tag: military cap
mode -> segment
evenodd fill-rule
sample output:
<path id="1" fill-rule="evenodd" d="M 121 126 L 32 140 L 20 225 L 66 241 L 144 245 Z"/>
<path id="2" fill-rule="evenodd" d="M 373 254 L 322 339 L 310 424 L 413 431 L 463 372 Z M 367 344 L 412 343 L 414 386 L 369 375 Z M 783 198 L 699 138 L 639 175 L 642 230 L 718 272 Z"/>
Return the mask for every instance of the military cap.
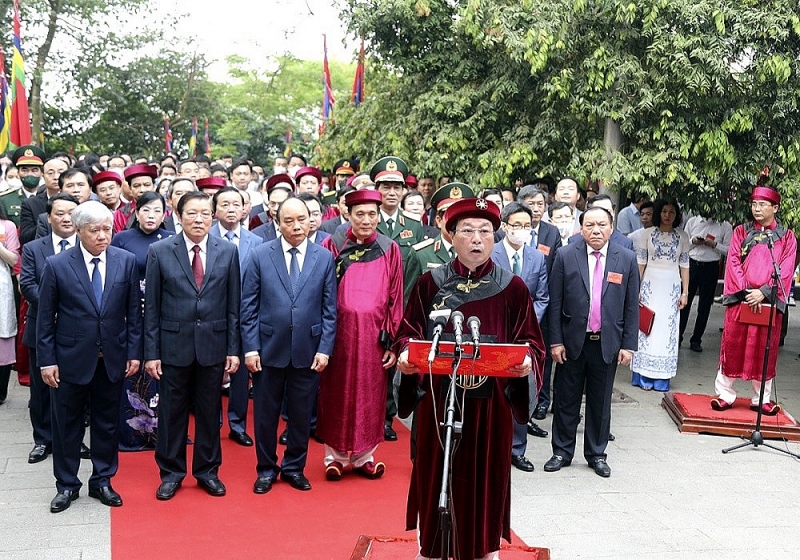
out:
<path id="1" fill-rule="evenodd" d="M 431 205 L 435 210 L 439 211 L 439 206 L 447 201 L 451 203 L 462 198 L 471 198 L 475 196 L 473 191 L 467 184 L 456 182 L 455 182 L 444 185 L 435 191 L 431 198 Z"/>
<path id="2" fill-rule="evenodd" d="M 199 190 L 206 191 L 217 191 L 227 186 L 227 183 L 225 179 L 221 177 L 208 177 L 206 178 L 200 178 L 196 180 L 196 185 Z"/>
<path id="3" fill-rule="evenodd" d="M 267 193 L 269 193 L 276 188 L 282 188 L 286 189 L 290 192 L 294 192 L 295 184 L 291 177 L 288 174 L 282 173 L 273 175 L 267 180 L 266 187 Z"/>
<path id="4" fill-rule="evenodd" d="M 358 189 L 368 188 L 370 189 L 374 189 L 374 183 L 367 174 L 363 173 L 362 174 L 354 175 L 347 179 L 346 186 L 351 187 Z"/>
<path id="5" fill-rule="evenodd" d="M 44 151 L 34 145 L 26 145 L 18 148 L 14 151 L 11 158 L 13 165 L 17 167 L 22 166 L 43 166 L 45 155 Z"/>
<path id="6" fill-rule="evenodd" d="M 345 159 L 341 159 L 334 164 L 334 175 L 355 175 L 356 171 L 356 168 L 350 160 Z"/>
<path id="7" fill-rule="evenodd" d="M 370 171 L 370 179 L 376 183 L 380 182 L 399 182 L 404 183 L 409 171 L 406 163 L 400 158 L 393 156 L 387 156 L 378 160 L 372 167 Z"/>
<path id="8" fill-rule="evenodd" d="M 345 197 L 345 203 L 348 208 L 352 208 L 354 206 L 362 204 L 374 203 L 379 206 L 382 201 L 382 197 L 379 192 L 372 190 L 365 189 L 363 190 L 358 190 L 348 193 Z"/>
<path id="9" fill-rule="evenodd" d="M 466 198 L 457 201 L 448 208 L 445 214 L 445 227 L 449 232 L 459 220 L 467 218 L 479 218 L 489 220 L 492 224 L 495 231 L 499 228 L 501 221 L 501 216 L 499 207 L 491 201 L 481 198 Z"/>
<path id="10" fill-rule="evenodd" d="M 126 181 L 129 181 L 134 178 L 141 176 L 148 176 L 154 179 L 158 176 L 158 170 L 155 165 L 139 164 L 137 165 L 133 165 L 125 169 L 124 174 Z"/>

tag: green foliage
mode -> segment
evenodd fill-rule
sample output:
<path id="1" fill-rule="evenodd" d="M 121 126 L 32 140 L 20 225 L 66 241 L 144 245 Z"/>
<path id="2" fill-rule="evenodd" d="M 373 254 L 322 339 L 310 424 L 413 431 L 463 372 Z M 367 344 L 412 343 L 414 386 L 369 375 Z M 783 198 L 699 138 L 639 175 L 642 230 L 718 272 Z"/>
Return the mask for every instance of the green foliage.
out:
<path id="1" fill-rule="evenodd" d="M 340 112 L 336 123 L 320 142 L 326 159 L 357 153 L 365 160 L 392 153 L 408 159 L 414 171 L 455 176 L 483 186 L 509 184 L 515 177 L 548 174 L 600 179 L 612 189 L 643 190 L 653 195 L 674 195 L 692 211 L 740 220 L 747 214 L 746 185 L 768 164 L 784 195 L 783 215 L 796 223 L 800 213 L 794 202 L 800 192 L 800 113 L 796 104 L 800 90 L 800 21 L 795 0 L 778 0 L 764 5 L 745 0 L 721 3 L 713 0 L 652 0 L 647 2 L 572 0 L 347 0 L 343 15 L 354 35 L 363 35 L 368 42 L 368 97 L 360 108 Z M 623 141 L 619 151 L 609 150 L 603 136 L 607 123 L 618 125 Z M 381 76 L 379 85 L 369 78 Z"/>

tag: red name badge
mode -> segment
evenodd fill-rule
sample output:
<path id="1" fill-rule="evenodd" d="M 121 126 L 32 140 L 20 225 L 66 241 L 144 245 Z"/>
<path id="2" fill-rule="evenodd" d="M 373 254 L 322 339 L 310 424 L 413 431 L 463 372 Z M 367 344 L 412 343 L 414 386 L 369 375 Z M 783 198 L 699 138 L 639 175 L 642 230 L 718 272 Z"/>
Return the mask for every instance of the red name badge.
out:
<path id="1" fill-rule="evenodd" d="M 621 273 L 613 272 L 609 272 L 607 276 L 608 282 L 611 283 L 617 284 L 621 284 L 623 279 L 623 275 Z"/>
<path id="2" fill-rule="evenodd" d="M 412 231 L 408 230 L 402 230 L 400 234 L 400 238 L 402 239 L 406 239 L 412 237 L 414 235 Z"/>
<path id="3" fill-rule="evenodd" d="M 707 235 L 706 233 L 705 239 L 709 241 L 715 241 L 715 236 L 709 233 Z"/>
<path id="4" fill-rule="evenodd" d="M 539 252 L 546 256 L 549 256 L 551 249 L 550 247 L 542 244 L 538 244 L 537 248 Z"/>

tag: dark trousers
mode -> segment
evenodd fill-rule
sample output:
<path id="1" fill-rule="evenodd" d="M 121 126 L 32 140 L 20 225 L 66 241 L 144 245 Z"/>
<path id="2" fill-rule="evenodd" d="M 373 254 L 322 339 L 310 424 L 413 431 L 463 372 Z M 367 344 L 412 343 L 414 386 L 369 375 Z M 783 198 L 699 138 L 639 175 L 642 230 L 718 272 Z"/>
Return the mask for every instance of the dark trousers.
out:
<path id="1" fill-rule="evenodd" d="M 160 380 L 158 435 L 155 456 L 162 482 L 181 482 L 187 473 L 186 446 L 190 403 L 194 403 L 195 423 L 192 474 L 198 480 L 207 480 L 216 477 L 222 459 L 220 443 L 221 385 L 224 367 L 222 363 L 203 367 L 195 361 L 185 368 L 162 363 L 162 376 Z"/>
<path id="2" fill-rule="evenodd" d="M 539 392 L 537 406 L 541 406 L 546 409 L 550 407 L 552 400 L 551 388 L 553 364 L 552 358 L 549 352 L 549 347 L 546 346 L 546 357 L 544 366 L 542 387 Z"/>
<path id="3" fill-rule="evenodd" d="M 240 356 L 240 366 L 237 371 L 231 377 L 229 389 L 229 396 L 227 413 L 230 430 L 240 433 L 246 433 L 247 412 L 249 403 L 249 383 L 250 375 L 245 363 L 244 358 Z"/>
<path id="4" fill-rule="evenodd" d="M 92 410 L 90 417 L 91 454 L 93 471 L 89 481 L 90 490 L 109 485 L 118 468 L 118 431 L 123 381 L 111 382 L 107 376 L 104 361 L 101 357 L 90 384 L 80 385 L 61 380 L 58 388 L 50 388 L 53 434 L 53 466 L 58 492 L 73 491 L 81 488 L 78 472 L 80 464 L 80 446 L 84 433 L 84 418 L 87 402 L 91 402 Z"/>
<path id="5" fill-rule="evenodd" d="M 719 261 L 703 262 L 690 259 L 690 274 L 687 305 L 680 312 L 680 336 L 682 340 L 686 328 L 695 294 L 699 294 L 699 301 L 697 311 L 697 317 L 693 333 L 689 342 L 700 344 L 706 328 L 716 289 L 719 272 Z"/>
<path id="6" fill-rule="evenodd" d="M 385 420 L 385 425 L 391 425 L 395 416 L 397 416 L 398 409 L 395 394 L 394 380 L 398 370 L 394 366 L 386 370 L 388 380 L 387 389 L 386 411 Z"/>
<path id="7" fill-rule="evenodd" d="M 30 377 L 30 390 L 29 411 L 30 419 L 33 431 L 33 437 L 35 445 L 44 445 L 51 448 L 53 437 L 52 430 L 50 388 L 43 380 L 38 366 L 35 348 L 28 348 L 30 368 L 33 373 Z M 83 429 L 80 436 L 83 436 Z"/>
<path id="8" fill-rule="evenodd" d="M 566 360 L 559 374 L 555 376 L 554 389 L 554 406 L 552 430 L 552 443 L 553 453 L 570 460 L 574 457 L 582 396 L 585 388 L 586 400 L 584 442 L 584 457 L 588 462 L 598 458 L 605 459 L 610 428 L 611 406 L 611 399 L 617 363 L 606 364 L 603 359 L 600 341 L 589 341 L 588 335 L 580 356 L 575 360 Z"/>
<path id="9" fill-rule="evenodd" d="M 295 368 L 290 365 L 284 368 L 263 367 L 262 371 L 253 374 L 254 400 L 254 429 L 258 476 L 275 476 L 282 471 L 286 473 L 302 473 L 306 464 L 312 412 L 316 399 L 319 386 L 319 374 L 309 368 Z M 277 460 L 277 430 L 282 403 L 285 403 L 288 415 L 287 436 L 287 446 L 279 468 Z"/>

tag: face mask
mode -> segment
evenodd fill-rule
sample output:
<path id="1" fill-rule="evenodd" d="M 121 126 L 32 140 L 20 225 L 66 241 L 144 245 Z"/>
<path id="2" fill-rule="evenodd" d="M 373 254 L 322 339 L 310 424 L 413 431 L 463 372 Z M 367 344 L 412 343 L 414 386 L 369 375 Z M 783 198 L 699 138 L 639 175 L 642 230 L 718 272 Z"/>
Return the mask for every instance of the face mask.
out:
<path id="1" fill-rule="evenodd" d="M 562 238 L 566 238 L 570 236 L 572 232 L 572 226 L 569 224 L 555 224 L 559 231 L 560 235 Z"/>
<path id="2" fill-rule="evenodd" d="M 273 174 L 277 175 L 278 174 L 285 174 L 287 171 L 286 167 L 282 166 L 274 166 L 273 169 Z"/>
<path id="3" fill-rule="evenodd" d="M 510 229 L 508 229 L 506 233 L 509 240 L 512 244 L 519 245 L 525 245 L 529 243 L 532 234 L 532 230 L 519 230 L 515 231 Z"/>
<path id="4" fill-rule="evenodd" d="M 294 179 L 295 176 L 297 172 L 300 168 L 299 166 L 293 166 L 288 168 L 288 175 Z"/>
<path id="5" fill-rule="evenodd" d="M 21 185 L 27 189 L 33 189 L 39 186 L 40 178 L 32 175 L 29 175 L 21 178 Z"/>
<path id="6" fill-rule="evenodd" d="M 18 189 L 22 187 L 23 185 L 22 181 L 18 178 L 10 178 L 12 179 L 7 179 L 7 183 L 11 189 Z"/>

